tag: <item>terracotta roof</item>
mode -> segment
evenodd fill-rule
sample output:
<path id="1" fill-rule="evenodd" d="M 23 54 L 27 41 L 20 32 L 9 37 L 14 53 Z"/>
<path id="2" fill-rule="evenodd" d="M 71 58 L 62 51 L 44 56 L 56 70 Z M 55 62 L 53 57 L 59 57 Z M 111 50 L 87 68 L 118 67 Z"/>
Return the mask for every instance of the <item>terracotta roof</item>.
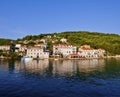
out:
<path id="1" fill-rule="evenodd" d="M 100 48 L 97 50 L 105 50 L 101 48 Z"/>
<path id="2" fill-rule="evenodd" d="M 56 45 L 52 45 L 55 46 L 73 46 L 69 44 L 54 44 Z"/>
<path id="3" fill-rule="evenodd" d="M 81 45 L 84 46 L 91 46 L 87 44 L 83 44 L 85 45 Z"/>
<path id="4" fill-rule="evenodd" d="M 78 51 L 85 50 L 96 50 L 92 48 L 80 48 L 80 50 Z"/>
<path id="5" fill-rule="evenodd" d="M 77 54 L 68 54 L 71 56 L 80 56 Z"/>
<path id="6" fill-rule="evenodd" d="M 21 48 L 27 48 L 27 46 L 21 46 Z"/>
<path id="7" fill-rule="evenodd" d="M 84 50 L 95 50 L 92 48 L 81 48 Z"/>

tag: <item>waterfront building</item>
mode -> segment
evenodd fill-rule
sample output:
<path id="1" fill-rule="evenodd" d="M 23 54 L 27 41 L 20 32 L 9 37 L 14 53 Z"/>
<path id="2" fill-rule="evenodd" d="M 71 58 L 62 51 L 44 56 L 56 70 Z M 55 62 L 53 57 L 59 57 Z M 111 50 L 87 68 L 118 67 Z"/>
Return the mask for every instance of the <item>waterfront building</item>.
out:
<path id="1" fill-rule="evenodd" d="M 26 45 L 22 45 L 19 44 L 15 45 L 15 52 L 18 53 L 20 54 L 18 55 L 24 55 L 25 54 L 27 50 L 27 46 Z"/>
<path id="2" fill-rule="evenodd" d="M 19 48 L 23 45 L 19 44 L 16 44 L 15 47 L 17 48 Z"/>
<path id="3" fill-rule="evenodd" d="M 103 58 L 105 53 L 105 50 L 101 49 L 94 49 L 89 46 L 91 45 L 83 45 L 78 49 L 78 53 L 81 58 Z"/>
<path id="4" fill-rule="evenodd" d="M 49 52 L 44 51 L 44 49 L 45 48 L 41 47 L 37 46 L 39 47 L 35 46 L 33 47 L 29 47 L 27 50 L 27 54 L 26 55 L 30 57 L 35 58 L 44 59 L 49 58 Z"/>
<path id="5" fill-rule="evenodd" d="M 35 44 L 34 47 L 38 47 L 46 49 L 47 48 L 47 44 L 46 43 L 44 44 Z"/>
<path id="6" fill-rule="evenodd" d="M 68 58 L 66 57 L 71 54 L 76 54 L 77 50 L 77 47 L 75 46 L 73 46 L 69 44 L 55 44 L 57 45 L 53 45 L 53 55 L 60 55 L 64 58 Z"/>
<path id="7" fill-rule="evenodd" d="M 5 51 L 10 51 L 10 45 L 0 45 L 0 50 Z"/>
<path id="8" fill-rule="evenodd" d="M 27 50 L 27 46 L 25 44 L 23 47 L 22 45 L 19 49 L 20 52 L 25 52 Z"/>

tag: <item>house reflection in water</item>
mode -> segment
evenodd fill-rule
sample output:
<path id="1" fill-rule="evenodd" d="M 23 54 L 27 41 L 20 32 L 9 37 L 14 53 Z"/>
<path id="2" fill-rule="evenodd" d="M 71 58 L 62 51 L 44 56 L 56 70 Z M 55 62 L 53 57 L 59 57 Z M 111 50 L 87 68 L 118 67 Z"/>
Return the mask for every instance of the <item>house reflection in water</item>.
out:
<path id="1" fill-rule="evenodd" d="M 45 59 L 46 60 L 35 60 L 28 62 L 25 63 L 19 62 L 16 61 L 15 64 L 15 72 L 22 72 L 20 71 L 24 72 L 31 73 L 39 74 L 43 76 L 64 76 L 68 77 L 73 76 L 81 72 L 82 73 L 89 73 L 93 71 L 103 71 L 104 69 L 105 64 L 105 60 L 103 59 L 101 59 L 97 60 L 99 59 L 85 60 L 55 60 L 57 61 L 53 60 L 49 60 Z"/>
<path id="2" fill-rule="evenodd" d="M 56 74 L 63 76 L 71 76 L 76 73 L 76 69 L 77 70 L 75 62 L 74 61 L 76 60 L 62 60 L 58 61 L 54 61 L 53 64 L 53 75 L 57 75 Z"/>
<path id="3" fill-rule="evenodd" d="M 96 70 L 98 71 L 102 71 L 104 68 L 105 64 L 105 60 L 103 59 L 97 60 L 99 59 L 94 59 L 92 60 L 82 60 L 78 61 L 77 67 L 79 72 L 89 73 Z"/>
<path id="4" fill-rule="evenodd" d="M 94 59 L 90 60 L 64 60 L 54 61 L 53 64 L 53 75 L 57 75 L 56 74 L 63 76 L 71 76 L 75 75 L 80 72 L 87 73 L 89 73 L 96 70 L 98 71 L 102 71 L 104 68 L 105 64 L 105 60 L 103 59 L 97 60 L 99 59 Z"/>
<path id="5" fill-rule="evenodd" d="M 35 60 L 27 62 L 23 64 L 23 62 L 21 65 L 17 64 L 15 66 L 16 70 L 20 71 L 20 70 L 29 72 L 34 73 L 38 73 L 42 75 L 43 74 L 44 74 L 49 67 L 49 60 L 47 59 L 43 60 Z"/>

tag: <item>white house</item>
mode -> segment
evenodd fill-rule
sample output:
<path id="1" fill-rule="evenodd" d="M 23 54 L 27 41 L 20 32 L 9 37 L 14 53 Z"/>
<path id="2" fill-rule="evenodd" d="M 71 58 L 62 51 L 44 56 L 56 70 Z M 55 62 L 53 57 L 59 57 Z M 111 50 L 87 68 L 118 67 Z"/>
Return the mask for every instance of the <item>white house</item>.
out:
<path id="1" fill-rule="evenodd" d="M 19 48 L 23 45 L 19 44 L 16 44 L 15 47 L 17 48 Z"/>
<path id="2" fill-rule="evenodd" d="M 105 51 L 104 49 L 99 48 L 97 52 L 98 53 L 98 57 L 104 57 Z"/>
<path id="3" fill-rule="evenodd" d="M 89 46 L 91 45 L 84 45 L 80 47 L 78 51 L 78 55 L 82 58 L 103 58 L 105 53 L 105 50 L 101 49 L 94 49 Z"/>
<path id="4" fill-rule="evenodd" d="M 27 54 L 26 55 L 30 57 L 35 58 L 44 59 L 49 58 L 49 52 L 45 52 L 43 48 L 41 47 L 29 47 L 27 50 Z"/>
<path id="5" fill-rule="evenodd" d="M 47 35 L 47 38 L 51 38 L 51 35 Z"/>
<path id="6" fill-rule="evenodd" d="M 53 45 L 53 55 L 60 55 L 58 54 L 63 55 L 64 58 L 68 56 L 70 54 L 76 54 L 77 50 L 77 48 L 78 47 L 67 44 L 55 44 L 57 45 Z"/>
<path id="7" fill-rule="evenodd" d="M 35 44 L 34 47 L 46 48 L 45 49 L 47 48 L 47 44 L 46 43 L 44 44 Z"/>
<path id="8" fill-rule="evenodd" d="M 11 50 L 10 49 L 10 45 L 0 45 L 0 50 L 7 51 Z"/>
<path id="9" fill-rule="evenodd" d="M 46 40 L 44 39 L 39 40 L 45 44 L 46 42 Z"/>
<path id="10" fill-rule="evenodd" d="M 66 43 L 67 41 L 67 39 L 63 38 L 59 40 L 63 43 Z"/>
<path id="11" fill-rule="evenodd" d="M 27 46 L 25 44 L 23 47 L 22 45 L 19 49 L 20 52 L 25 52 L 27 50 Z"/>
<path id="12" fill-rule="evenodd" d="M 24 53 L 26 52 L 27 48 L 27 46 L 26 45 L 16 44 L 15 47 L 15 52 Z"/>

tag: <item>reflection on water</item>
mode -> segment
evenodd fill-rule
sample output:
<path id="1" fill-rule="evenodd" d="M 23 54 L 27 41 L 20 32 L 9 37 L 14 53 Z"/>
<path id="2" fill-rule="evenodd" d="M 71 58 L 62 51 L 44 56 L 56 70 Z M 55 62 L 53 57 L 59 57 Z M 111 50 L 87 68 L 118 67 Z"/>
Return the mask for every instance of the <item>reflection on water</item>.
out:
<path id="1" fill-rule="evenodd" d="M 38 73 L 42 75 L 43 74 L 44 74 L 49 67 L 49 60 L 45 59 L 47 60 L 35 60 L 27 62 L 15 62 L 15 70 L 17 71 L 21 71 L 34 73 Z"/>
<path id="2" fill-rule="evenodd" d="M 53 64 L 53 74 L 58 74 L 64 76 L 64 75 L 69 76 L 71 76 L 76 73 L 77 68 L 76 63 L 75 61 L 71 60 L 63 60 L 65 61 L 61 60 L 59 61 L 54 61 Z"/>
<path id="3" fill-rule="evenodd" d="M 101 71 L 104 69 L 105 64 L 105 60 L 101 59 L 102 60 L 93 59 L 95 60 L 59 60 L 55 61 L 51 60 L 50 61 L 46 59 L 47 60 L 35 60 L 27 62 L 24 62 L 16 61 L 13 63 L 9 62 L 9 66 L 13 68 L 11 69 L 16 69 L 13 71 L 17 72 L 24 71 L 22 72 L 27 72 L 36 73 L 42 75 L 46 75 L 50 73 L 52 73 L 53 77 L 54 75 L 67 76 L 72 76 L 80 72 L 89 73 L 96 70 Z"/>
<path id="4" fill-rule="evenodd" d="M 93 60 L 86 60 L 78 61 L 78 68 L 79 72 L 82 72 L 87 73 L 91 72 L 95 70 L 102 71 L 104 68 L 105 64 L 105 60 L 101 59 L 99 60 L 95 59 Z"/>
<path id="5" fill-rule="evenodd" d="M 119 93 L 120 87 L 120 59 L 107 59 L 103 60 L 103 59 L 99 60 L 93 59 L 95 60 L 56 60 L 58 61 L 50 60 L 35 60 L 27 62 L 15 61 L 8 61 L 0 60 L 0 97 L 120 97 L 120 91 Z"/>
<path id="6" fill-rule="evenodd" d="M 0 71 L 4 71 L 8 72 L 9 71 L 8 68 L 9 70 L 9 66 L 8 62 L 6 62 L 2 60 L 0 60 Z"/>

